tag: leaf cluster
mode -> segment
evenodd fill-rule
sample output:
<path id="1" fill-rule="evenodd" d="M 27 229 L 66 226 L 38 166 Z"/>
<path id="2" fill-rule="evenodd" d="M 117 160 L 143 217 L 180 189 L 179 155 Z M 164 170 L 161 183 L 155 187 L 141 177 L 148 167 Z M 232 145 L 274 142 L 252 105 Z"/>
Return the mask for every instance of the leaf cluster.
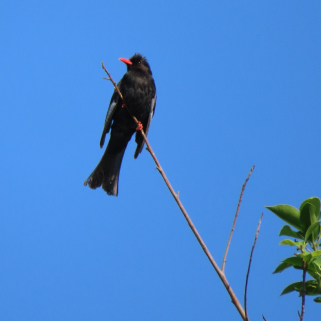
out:
<path id="1" fill-rule="evenodd" d="M 304 270 L 313 278 L 305 282 L 301 281 L 290 284 L 282 291 L 281 295 L 296 291 L 302 296 L 304 291 L 304 295 L 318 296 L 313 300 L 318 303 L 321 303 L 321 288 L 321 252 L 320 248 L 321 232 L 321 223 L 320 200 L 317 196 L 304 200 L 299 209 L 297 209 L 289 205 L 285 205 L 265 206 L 289 225 L 284 225 L 280 231 L 280 236 L 289 236 L 295 240 L 287 239 L 281 241 L 279 245 L 287 245 L 296 247 L 297 252 L 291 257 L 285 258 L 273 273 L 279 273 L 290 267 L 300 270 Z"/>

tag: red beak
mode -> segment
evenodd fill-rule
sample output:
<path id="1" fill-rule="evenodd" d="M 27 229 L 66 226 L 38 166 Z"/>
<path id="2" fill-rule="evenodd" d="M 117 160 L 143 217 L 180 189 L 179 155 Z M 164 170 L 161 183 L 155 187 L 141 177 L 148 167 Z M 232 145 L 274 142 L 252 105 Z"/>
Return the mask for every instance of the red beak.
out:
<path id="1" fill-rule="evenodd" d="M 120 58 L 118 59 L 128 65 L 132 65 L 132 62 L 128 59 L 124 58 Z"/>

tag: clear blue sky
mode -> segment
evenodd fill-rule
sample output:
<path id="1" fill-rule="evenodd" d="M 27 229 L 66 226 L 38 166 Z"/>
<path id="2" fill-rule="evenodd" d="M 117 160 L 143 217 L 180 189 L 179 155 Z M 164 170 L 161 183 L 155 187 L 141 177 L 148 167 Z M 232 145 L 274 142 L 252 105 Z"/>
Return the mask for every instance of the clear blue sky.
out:
<path id="1" fill-rule="evenodd" d="M 271 275 L 280 260 L 293 254 L 293 249 L 278 246 L 281 221 L 263 207 L 283 203 L 298 207 L 303 200 L 312 196 L 321 196 L 321 5 L 320 1 L 77 1 L 3 1 L 0 5 L 0 102 L 0 171 L 2 182 L 0 189 L 0 320 L 240 320 L 227 294 L 166 187 L 147 151 L 134 160 L 135 141 L 128 145 L 121 169 L 118 198 L 108 196 L 100 189 L 94 191 L 81 185 L 100 160 L 103 151 L 98 147 L 109 100 L 113 90 L 111 83 L 101 79 L 106 76 L 101 67 L 102 60 L 117 82 L 127 69 L 118 57 L 130 58 L 135 52 L 143 53 L 150 62 L 158 92 L 156 112 L 150 128 L 149 139 L 166 173 L 215 259 L 221 264 L 241 187 L 252 165 L 256 168 L 247 186 L 228 258 L 226 274 L 233 289 L 242 302 L 249 255 L 260 214 L 265 214 L 253 260 L 248 293 L 250 320 L 261 320 L 262 312 L 268 320 L 295 320 L 301 304 L 297 294 L 278 297 L 286 285 L 301 278 L 300 271 L 288 271 L 280 275 Z M 321 308 L 307 297 L 306 321 L 315 319 Z"/>

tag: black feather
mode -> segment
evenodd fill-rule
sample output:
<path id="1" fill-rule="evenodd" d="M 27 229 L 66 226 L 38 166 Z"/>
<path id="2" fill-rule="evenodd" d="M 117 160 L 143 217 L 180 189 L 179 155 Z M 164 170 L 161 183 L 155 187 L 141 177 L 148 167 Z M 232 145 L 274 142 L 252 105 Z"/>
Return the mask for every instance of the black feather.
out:
<path id="1" fill-rule="evenodd" d="M 124 153 L 128 143 L 135 132 L 137 126 L 130 113 L 138 119 L 142 124 L 146 135 L 147 135 L 155 109 L 156 103 L 156 88 L 150 67 L 145 57 L 139 54 L 136 54 L 128 60 L 132 63 L 127 65 L 127 71 L 121 80 L 118 84 L 121 93 L 122 93 L 124 101 L 119 97 L 118 93 L 114 90 L 108 109 L 100 142 L 101 148 L 104 143 L 106 134 L 111 130 L 110 140 L 103 156 L 96 168 L 84 183 L 94 189 L 101 186 L 106 191 L 108 195 L 118 195 L 118 185 L 120 169 Z M 134 156 L 136 159 L 143 148 L 144 142 L 141 133 L 137 130 L 136 137 L 137 147 Z M 125 108 L 121 107 L 124 102 L 131 113 Z"/>

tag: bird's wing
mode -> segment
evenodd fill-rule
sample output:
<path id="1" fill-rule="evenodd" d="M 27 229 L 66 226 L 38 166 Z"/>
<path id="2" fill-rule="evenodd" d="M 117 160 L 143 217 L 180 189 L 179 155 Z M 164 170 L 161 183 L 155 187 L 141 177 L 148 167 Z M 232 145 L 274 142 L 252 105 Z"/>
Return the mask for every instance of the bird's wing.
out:
<path id="1" fill-rule="evenodd" d="M 106 134 L 109 132 L 111 125 L 112 119 L 116 110 L 117 105 L 120 98 L 118 93 L 115 90 L 111 98 L 111 99 L 107 112 L 105 120 L 104 127 L 101 138 L 100 143 L 100 145 L 101 149 L 104 144 Z M 120 84 L 120 82 L 119 82 L 117 86 L 121 85 Z"/>
<path id="2" fill-rule="evenodd" d="M 155 90 L 155 94 L 153 98 L 152 99 L 150 107 L 150 111 L 146 126 L 143 129 L 145 133 L 146 137 L 147 136 L 151 122 L 153 116 L 155 112 L 157 95 Z M 135 160 L 136 159 L 141 151 L 142 151 L 144 144 L 144 140 L 140 132 L 138 131 L 137 130 L 136 137 L 137 147 L 134 156 Z"/>
<path id="3" fill-rule="evenodd" d="M 146 136 L 147 136 L 151 122 L 153 116 L 155 112 L 156 104 L 156 102 L 157 96 L 155 91 L 155 94 L 151 102 L 150 111 L 150 112 L 147 123 L 146 128 L 144 129 Z"/>

